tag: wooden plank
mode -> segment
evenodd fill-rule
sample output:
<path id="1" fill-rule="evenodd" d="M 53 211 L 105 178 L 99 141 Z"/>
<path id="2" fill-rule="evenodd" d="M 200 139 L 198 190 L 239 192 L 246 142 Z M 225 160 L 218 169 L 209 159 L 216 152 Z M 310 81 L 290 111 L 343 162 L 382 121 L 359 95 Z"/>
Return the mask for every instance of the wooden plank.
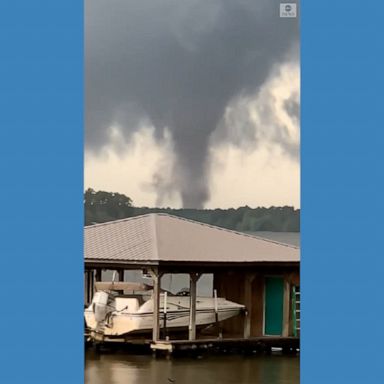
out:
<path id="1" fill-rule="evenodd" d="M 163 312 L 164 319 L 163 322 L 163 338 L 167 340 L 168 339 L 167 324 L 167 314 L 168 296 L 168 292 L 164 292 Z"/>
<path id="2" fill-rule="evenodd" d="M 244 318 L 244 333 L 243 331 L 244 338 L 249 338 L 251 334 L 251 316 L 253 307 L 252 292 L 252 284 L 255 277 L 255 274 L 246 274 L 246 276 L 244 280 L 244 305 L 246 306 L 247 310 L 246 314 Z"/>
<path id="3" fill-rule="evenodd" d="M 296 326 L 297 328 L 296 315 L 296 305 L 297 307 L 296 300 L 296 291 L 295 286 L 292 286 L 291 293 L 292 293 L 291 298 L 291 312 L 292 330 L 292 334 L 293 336 L 297 336 L 297 331 Z"/>
<path id="4" fill-rule="evenodd" d="M 252 286 L 252 300 L 253 304 L 251 314 L 251 337 L 258 337 L 263 335 L 264 329 L 264 283 L 265 283 L 263 275 L 258 274 L 253 281 Z"/>
<path id="5" fill-rule="evenodd" d="M 156 350 L 172 352 L 173 349 L 172 344 L 171 344 L 167 342 L 158 342 L 150 344 L 150 346 L 152 350 Z"/>
<path id="6" fill-rule="evenodd" d="M 244 339 L 240 337 L 230 337 L 221 339 L 215 338 L 201 338 L 194 340 L 183 340 L 179 339 L 177 340 L 161 341 L 160 344 L 175 344 L 173 345 L 182 344 L 189 344 L 210 343 L 214 343 L 218 344 L 231 342 L 236 343 L 242 344 L 243 343 L 256 342 L 260 341 L 273 343 L 294 342 L 299 342 L 299 337 L 292 337 L 270 336 L 261 336 L 259 337 L 251 337 L 247 339 Z"/>
<path id="7" fill-rule="evenodd" d="M 243 304 L 245 303 L 244 296 L 244 284 L 245 274 L 237 271 L 223 271 L 221 272 L 215 273 L 215 278 L 214 287 L 217 291 L 217 296 L 226 298 L 226 299 L 234 302 Z M 228 334 L 243 334 L 244 330 L 244 323 L 241 318 L 236 316 L 220 322 L 216 327 L 219 337 Z"/>
<path id="8" fill-rule="evenodd" d="M 199 274 L 194 273 L 190 273 L 190 311 L 189 332 L 189 340 L 195 340 L 196 338 L 196 309 L 197 289 L 197 282 L 201 275 Z"/>
<path id="9" fill-rule="evenodd" d="M 300 343 L 299 338 L 276 336 L 278 337 L 252 337 L 247 339 L 241 338 L 207 339 L 187 340 L 174 340 L 154 342 L 150 343 L 150 347 L 153 350 L 166 351 L 170 353 L 177 350 L 182 351 L 192 350 L 195 351 L 199 348 L 203 348 L 205 350 L 213 348 L 218 352 L 218 349 L 237 348 L 253 348 L 259 351 L 263 351 L 265 352 L 269 350 L 273 347 L 278 347 L 288 351 L 288 350 L 295 351 L 300 347 Z"/>
<path id="10" fill-rule="evenodd" d="M 149 270 L 153 281 L 153 327 L 152 338 L 154 342 L 159 341 L 160 337 L 160 323 L 159 319 L 160 307 L 160 292 L 161 276 L 158 272 L 157 270 L 153 269 Z"/>
<path id="11" fill-rule="evenodd" d="M 89 300 L 89 274 L 88 270 L 84 270 L 84 304 L 87 305 L 90 303 Z"/>
<path id="12" fill-rule="evenodd" d="M 96 268 L 95 275 L 95 281 L 100 282 L 102 281 L 102 269 L 98 268 L 97 270 Z"/>
<path id="13" fill-rule="evenodd" d="M 282 336 L 284 337 L 288 337 L 289 335 L 289 320 L 290 300 L 290 286 L 289 282 L 286 278 L 284 281 L 283 312 L 283 323 Z"/>
<path id="14" fill-rule="evenodd" d="M 97 290 L 117 290 L 138 291 L 143 291 L 152 289 L 152 286 L 146 285 L 146 284 L 127 282 L 97 282 L 96 281 L 95 286 Z"/>
<path id="15" fill-rule="evenodd" d="M 88 302 L 91 303 L 95 290 L 95 275 L 94 270 L 88 270 Z"/>

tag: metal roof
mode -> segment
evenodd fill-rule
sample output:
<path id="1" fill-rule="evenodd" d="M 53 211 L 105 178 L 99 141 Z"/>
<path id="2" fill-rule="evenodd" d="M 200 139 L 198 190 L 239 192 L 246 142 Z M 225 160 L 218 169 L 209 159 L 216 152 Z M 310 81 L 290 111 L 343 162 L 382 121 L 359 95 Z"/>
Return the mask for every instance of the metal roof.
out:
<path id="1" fill-rule="evenodd" d="M 234 231 L 166 214 L 149 214 L 85 227 L 84 234 L 84 253 L 85 261 L 131 262 L 202 262 L 224 263 L 267 262 L 300 262 L 300 251 L 298 247 L 281 243 Z"/>

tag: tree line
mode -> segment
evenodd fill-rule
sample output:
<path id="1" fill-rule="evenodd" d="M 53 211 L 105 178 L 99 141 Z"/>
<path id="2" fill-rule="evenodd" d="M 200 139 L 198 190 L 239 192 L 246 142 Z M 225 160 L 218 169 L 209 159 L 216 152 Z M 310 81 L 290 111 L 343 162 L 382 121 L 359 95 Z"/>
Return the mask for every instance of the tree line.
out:
<path id="1" fill-rule="evenodd" d="M 276 207 L 261 207 L 253 208 L 246 206 L 237 208 L 221 209 L 184 209 L 162 208 L 135 207 L 132 200 L 123 194 L 101 191 L 96 191 L 90 188 L 84 192 L 84 203 L 85 225 L 89 225 L 152 213 L 164 213 L 189 219 L 233 230 L 244 232 L 270 231 L 281 232 L 300 232 L 300 210 L 290 206 Z"/>

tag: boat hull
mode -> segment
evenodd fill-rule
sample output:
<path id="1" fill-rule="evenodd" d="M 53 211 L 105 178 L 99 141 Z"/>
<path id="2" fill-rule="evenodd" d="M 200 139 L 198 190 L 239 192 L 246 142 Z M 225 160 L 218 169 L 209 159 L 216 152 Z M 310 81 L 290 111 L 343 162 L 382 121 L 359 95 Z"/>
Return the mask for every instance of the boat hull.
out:
<path id="1" fill-rule="evenodd" d="M 151 299 L 135 312 L 129 312 L 128 309 L 114 312 L 106 320 L 102 335 L 111 337 L 124 336 L 129 334 L 146 333 L 151 332 L 153 328 L 153 304 Z M 217 321 L 222 321 L 238 315 L 244 308 L 244 306 L 220 298 L 217 307 L 217 317 L 213 299 L 207 298 L 197 300 L 196 319 L 196 326 L 200 327 L 215 323 Z M 171 300 L 167 304 L 168 311 L 165 315 L 164 308 L 160 306 L 160 327 L 164 328 L 165 323 L 167 330 L 174 331 L 184 329 L 190 325 L 189 297 L 184 297 Z M 87 327 L 92 331 L 97 330 L 97 322 L 91 306 L 85 310 L 85 319 Z"/>

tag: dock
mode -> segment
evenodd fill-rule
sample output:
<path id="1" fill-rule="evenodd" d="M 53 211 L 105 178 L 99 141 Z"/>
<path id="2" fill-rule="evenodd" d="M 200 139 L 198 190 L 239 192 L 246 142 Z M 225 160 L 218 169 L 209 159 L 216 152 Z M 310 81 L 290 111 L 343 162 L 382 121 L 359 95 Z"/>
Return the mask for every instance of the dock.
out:
<path id="1" fill-rule="evenodd" d="M 243 352 L 254 353 L 259 352 L 270 353 L 273 348 L 281 348 L 284 353 L 290 353 L 294 354 L 298 352 L 300 348 L 300 341 L 298 337 L 275 337 L 264 336 L 260 337 L 252 337 L 247 339 L 241 338 L 228 338 L 222 339 L 216 338 L 189 340 L 167 340 L 152 342 L 150 344 L 150 348 L 155 352 L 165 352 L 171 354 L 181 352 L 203 352 L 201 351 L 221 353 L 224 352 Z"/>
<path id="2" fill-rule="evenodd" d="M 165 214 L 150 214 L 86 227 L 84 233 L 85 267 L 84 272 L 85 304 L 89 305 L 98 285 L 102 284 L 102 273 L 106 270 L 117 271 L 118 284 L 126 284 L 124 272 L 135 270 L 152 279 L 153 319 L 147 338 L 134 341 L 125 338 L 109 340 L 104 338 L 105 344 L 111 345 L 115 343 L 134 348 L 134 343 L 143 345 L 155 354 L 201 351 L 225 352 L 233 350 L 240 353 L 269 352 L 274 348 L 281 348 L 284 353 L 296 353 L 300 347 L 300 251 L 298 247 Z M 184 274 L 189 276 L 189 312 L 184 334 L 175 339 L 168 339 L 168 332 L 164 322 L 164 309 L 161 305 L 160 297 L 163 276 Z M 216 321 L 210 333 L 200 331 L 197 319 L 198 287 L 202 275 L 210 275 L 212 279 L 212 298 L 218 297 L 243 305 L 245 310 L 236 316 L 221 320 L 216 309 Z"/>
<path id="3" fill-rule="evenodd" d="M 241 337 L 236 337 L 216 338 L 206 337 L 193 340 L 185 339 L 176 339 L 153 341 L 149 339 L 105 339 L 102 344 L 105 348 L 127 348 L 133 352 L 138 350 L 148 353 L 152 352 L 155 357 L 188 354 L 188 355 L 215 354 L 254 354 L 258 353 L 269 354 L 275 349 L 281 350 L 283 354 L 289 354 L 296 355 L 300 350 L 300 339 L 297 337 L 280 337 L 263 336 L 259 337 L 252 337 L 245 339 Z M 93 344 L 88 342 L 86 336 L 85 340 L 86 346 Z"/>

